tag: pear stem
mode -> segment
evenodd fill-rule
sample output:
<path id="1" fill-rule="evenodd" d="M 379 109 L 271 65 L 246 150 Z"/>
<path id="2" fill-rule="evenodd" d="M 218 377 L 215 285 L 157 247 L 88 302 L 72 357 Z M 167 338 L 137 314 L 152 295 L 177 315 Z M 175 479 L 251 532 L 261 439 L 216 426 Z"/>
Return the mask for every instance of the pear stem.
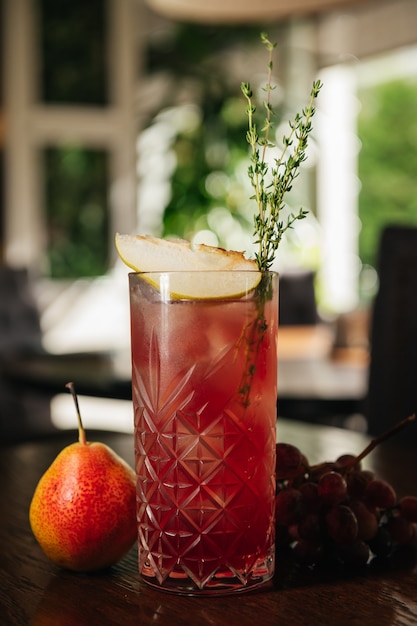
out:
<path id="1" fill-rule="evenodd" d="M 77 415 L 78 423 L 79 443 L 82 445 L 86 445 L 87 441 L 86 438 L 86 434 L 82 422 L 79 406 L 78 399 L 75 391 L 74 382 L 69 382 L 64 386 L 69 389 L 72 395 L 74 402 L 76 410 Z"/>

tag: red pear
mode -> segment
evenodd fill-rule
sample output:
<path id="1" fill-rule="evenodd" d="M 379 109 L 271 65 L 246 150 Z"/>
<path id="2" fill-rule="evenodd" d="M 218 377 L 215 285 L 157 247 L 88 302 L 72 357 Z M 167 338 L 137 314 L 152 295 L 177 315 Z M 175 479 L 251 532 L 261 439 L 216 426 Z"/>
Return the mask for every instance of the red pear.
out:
<path id="1" fill-rule="evenodd" d="M 29 520 L 34 535 L 47 557 L 60 567 L 79 572 L 91 572 L 109 567 L 122 558 L 134 544 L 137 535 L 136 512 L 136 483 L 134 470 L 108 446 L 99 442 L 87 442 L 73 385 L 69 382 L 67 386 L 71 391 L 76 405 L 79 427 L 79 441 L 64 448 L 55 459 L 41 478 L 36 488 L 30 505 Z"/>

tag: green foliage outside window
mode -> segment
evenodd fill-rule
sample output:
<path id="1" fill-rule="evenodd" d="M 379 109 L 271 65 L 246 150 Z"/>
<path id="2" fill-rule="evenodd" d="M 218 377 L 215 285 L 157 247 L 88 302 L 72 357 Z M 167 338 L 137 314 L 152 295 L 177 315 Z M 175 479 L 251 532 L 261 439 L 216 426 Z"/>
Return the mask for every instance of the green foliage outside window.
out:
<path id="1" fill-rule="evenodd" d="M 41 64 L 42 70 L 42 84 L 41 89 L 43 102 L 59 104 L 105 105 L 108 101 L 107 66 L 107 44 L 106 40 L 107 26 L 107 0 L 38 0 L 39 11 Z"/>
<path id="2" fill-rule="evenodd" d="M 404 224 L 417 225 L 417 81 L 405 80 L 397 80 L 361 90 L 359 95 L 362 106 L 358 121 L 358 133 L 361 143 L 361 150 L 359 155 L 358 172 L 362 185 L 359 197 L 359 215 L 361 223 L 361 230 L 359 236 L 359 253 L 362 263 L 375 266 L 380 234 L 386 224 Z"/>
<path id="3" fill-rule="evenodd" d="M 62 279 L 104 275 L 108 269 L 108 242 L 107 179 L 108 158 L 105 152 L 71 147 L 49 148 L 44 152 L 44 160 L 47 202 L 48 272 L 51 278 Z"/>

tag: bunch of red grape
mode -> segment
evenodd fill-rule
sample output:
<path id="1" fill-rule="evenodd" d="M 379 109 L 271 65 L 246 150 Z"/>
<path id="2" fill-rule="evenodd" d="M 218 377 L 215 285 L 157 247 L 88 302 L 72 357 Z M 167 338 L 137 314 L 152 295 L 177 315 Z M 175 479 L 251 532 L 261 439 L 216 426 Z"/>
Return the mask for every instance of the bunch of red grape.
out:
<path id="1" fill-rule="evenodd" d="M 395 547 L 414 544 L 417 537 L 417 497 L 409 496 L 398 499 L 395 490 L 389 483 L 376 477 L 374 473 L 362 468 L 361 460 L 363 456 L 343 455 L 334 462 L 310 466 L 306 458 L 297 447 L 286 443 L 277 443 L 277 465 L 276 525 L 277 549 L 290 546 L 298 563 L 310 566 L 336 562 L 343 566 L 356 567 L 369 563 L 373 557 L 388 557 Z"/>

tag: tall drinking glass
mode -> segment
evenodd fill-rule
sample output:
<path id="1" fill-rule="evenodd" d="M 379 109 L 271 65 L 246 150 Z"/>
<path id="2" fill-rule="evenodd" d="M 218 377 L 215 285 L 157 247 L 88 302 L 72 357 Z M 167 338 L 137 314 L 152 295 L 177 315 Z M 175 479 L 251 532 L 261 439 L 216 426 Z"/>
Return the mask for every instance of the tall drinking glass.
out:
<path id="1" fill-rule="evenodd" d="M 243 287 L 241 295 L 228 299 L 185 299 L 170 294 L 181 278 L 187 281 L 186 272 L 129 274 L 130 298 L 132 365 L 132 388 L 134 409 L 139 568 L 143 580 L 155 587 L 186 594 L 223 594 L 259 587 L 274 575 L 274 527 L 277 366 L 278 276 L 272 273 L 264 273 L 257 288 Z M 215 281 L 230 280 L 230 272 L 216 272 Z M 193 272 L 203 286 L 209 278 L 206 272 Z M 235 272 L 236 284 L 240 284 L 251 272 Z"/>

